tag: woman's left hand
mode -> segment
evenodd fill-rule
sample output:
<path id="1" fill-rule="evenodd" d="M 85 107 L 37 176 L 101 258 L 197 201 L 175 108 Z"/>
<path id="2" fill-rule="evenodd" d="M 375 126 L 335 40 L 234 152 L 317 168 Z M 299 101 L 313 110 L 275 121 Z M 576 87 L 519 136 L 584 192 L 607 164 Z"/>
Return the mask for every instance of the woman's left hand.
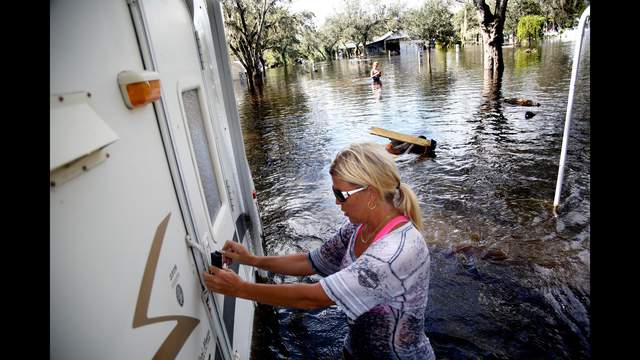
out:
<path id="1" fill-rule="evenodd" d="M 229 269 L 223 269 L 212 266 L 209 269 L 210 273 L 203 273 L 206 288 L 210 291 L 226 295 L 236 296 L 244 282 L 236 273 Z"/>

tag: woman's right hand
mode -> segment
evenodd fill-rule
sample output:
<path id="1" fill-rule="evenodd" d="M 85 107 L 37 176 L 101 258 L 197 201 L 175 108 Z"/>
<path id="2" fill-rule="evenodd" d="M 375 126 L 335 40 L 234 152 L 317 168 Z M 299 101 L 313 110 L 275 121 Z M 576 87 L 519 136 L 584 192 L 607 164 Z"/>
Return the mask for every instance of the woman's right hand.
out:
<path id="1" fill-rule="evenodd" d="M 254 256 L 248 251 L 246 249 L 244 246 L 237 242 L 227 240 L 222 248 L 223 258 L 223 262 L 228 265 L 231 265 L 234 261 L 242 264 L 249 265 L 253 265 Z"/>

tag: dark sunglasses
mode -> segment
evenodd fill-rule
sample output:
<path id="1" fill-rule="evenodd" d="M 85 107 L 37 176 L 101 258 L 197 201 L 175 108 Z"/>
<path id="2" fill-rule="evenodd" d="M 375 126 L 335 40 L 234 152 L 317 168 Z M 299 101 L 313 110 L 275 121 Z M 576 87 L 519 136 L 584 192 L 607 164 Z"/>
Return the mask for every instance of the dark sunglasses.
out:
<path id="1" fill-rule="evenodd" d="M 342 191 L 338 190 L 333 187 L 332 188 L 334 194 L 337 200 L 342 203 L 346 201 L 348 197 L 360 191 L 364 190 L 368 188 L 368 186 L 365 186 L 360 188 L 348 191 Z"/>

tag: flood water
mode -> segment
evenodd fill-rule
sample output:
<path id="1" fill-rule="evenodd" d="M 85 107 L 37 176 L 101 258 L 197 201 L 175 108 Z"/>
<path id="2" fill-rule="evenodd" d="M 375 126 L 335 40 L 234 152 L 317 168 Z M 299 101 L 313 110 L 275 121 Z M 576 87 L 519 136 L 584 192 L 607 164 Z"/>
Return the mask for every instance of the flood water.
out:
<path id="1" fill-rule="evenodd" d="M 353 141 L 371 141 L 386 145 L 386 139 L 369 134 L 368 128 L 374 126 L 437 140 L 436 158 L 425 159 L 406 154 L 396 159 L 402 180 L 414 189 L 421 204 L 432 261 L 430 290 L 425 329 L 438 359 L 518 359 L 531 358 L 590 359 L 590 45 L 586 34 L 577 82 L 559 217 L 553 217 L 552 208 L 569 90 L 574 42 L 547 41 L 531 54 L 522 49 L 504 48 L 505 70 L 501 81 L 484 80 L 481 48 L 469 46 L 459 51 L 432 50 L 429 59 L 406 56 L 380 57 L 383 87 L 372 88 L 368 74 L 370 66 L 345 60 L 317 64 L 318 72 L 308 72 L 299 67 L 268 70 L 264 91 L 253 97 L 243 85 L 236 83 L 236 97 L 243 128 L 245 147 L 257 190 L 265 236 L 264 249 L 269 256 L 316 249 L 347 221 L 335 204 L 328 170 L 335 153 Z M 314 311 L 303 311 L 261 305 L 257 308 L 252 350 L 252 359 L 338 359 L 347 330 L 346 317 L 335 307 Z M 540 107 L 513 106 L 502 101 L 515 96 L 540 102 Z M 270 282 L 318 281 L 318 277 L 286 277 L 270 274 Z M 533 118 L 525 119 L 526 110 L 537 113 Z"/>

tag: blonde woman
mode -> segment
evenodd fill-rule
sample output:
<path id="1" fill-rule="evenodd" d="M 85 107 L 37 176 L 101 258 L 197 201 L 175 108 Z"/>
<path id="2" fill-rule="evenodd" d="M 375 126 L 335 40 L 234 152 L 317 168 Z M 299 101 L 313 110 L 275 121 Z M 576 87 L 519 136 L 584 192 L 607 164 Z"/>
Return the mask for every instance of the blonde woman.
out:
<path id="1" fill-rule="evenodd" d="M 258 284 L 245 282 L 231 270 L 211 267 L 211 274 L 204 273 L 206 285 L 212 291 L 277 306 L 312 309 L 337 305 L 348 317 L 349 331 L 344 343 L 342 359 L 358 359 L 374 357 L 378 359 L 435 359 L 433 351 L 424 329 L 430 271 L 430 258 L 428 249 L 421 233 L 422 225 L 421 213 L 415 194 L 408 185 L 402 183 L 394 160 L 381 144 L 370 143 L 357 143 L 349 146 L 338 154 L 331 165 L 332 189 L 336 202 L 350 222 L 341 227 L 334 236 L 318 248 L 310 252 L 281 256 L 253 256 L 240 244 L 228 240 L 222 250 L 227 263 L 236 262 L 261 268 L 273 272 L 297 276 L 319 274 L 325 277 L 316 283 L 274 284 Z"/>
<path id="2" fill-rule="evenodd" d="M 371 72 L 370 70 L 370 75 L 374 83 L 378 83 L 380 82 L 380 78 L 382 75 L 382 71 L 380 70 L 379 63 L 377 62 L 373 62 Z"/>

